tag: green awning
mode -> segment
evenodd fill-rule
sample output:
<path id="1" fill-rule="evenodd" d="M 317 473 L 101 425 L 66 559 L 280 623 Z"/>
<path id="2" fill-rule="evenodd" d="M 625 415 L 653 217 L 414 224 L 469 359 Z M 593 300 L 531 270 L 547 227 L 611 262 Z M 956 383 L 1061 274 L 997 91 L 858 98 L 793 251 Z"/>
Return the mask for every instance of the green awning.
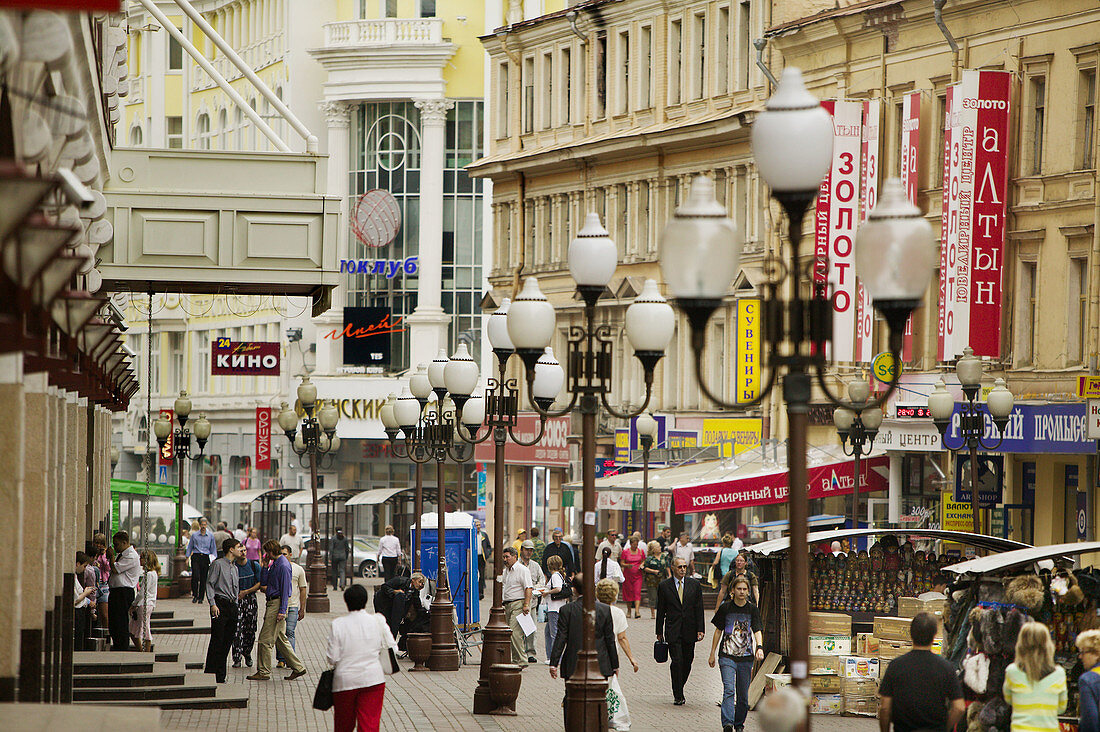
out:
<path id="1" fill-rule="evenodd" d="M 155 496 L 177 500 L 181 494 L 178 486 L 127 480 L 117 479 L 111 479 L 111 494 L 131 494 Z M 185 489 L 183 495 L 187 494 Z"/>

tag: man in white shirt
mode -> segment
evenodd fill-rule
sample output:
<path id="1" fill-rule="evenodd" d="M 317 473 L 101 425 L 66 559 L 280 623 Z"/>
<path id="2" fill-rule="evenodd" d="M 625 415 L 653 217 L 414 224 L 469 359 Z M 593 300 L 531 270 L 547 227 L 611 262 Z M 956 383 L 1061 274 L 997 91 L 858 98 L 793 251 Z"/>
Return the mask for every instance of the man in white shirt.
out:
<path id="1" fill-rule="evenodd" d="M 521 614 L 529 616 L 534 586 L 529 569 L 520 562 L 515 547 L 504 547 L 503 554 L 504 566 L 502 574 L 502 589 L 507 621 L 512 630 L 511 639 L 512 663 L 526 667 L 527 661 L 524 654 L 526 645 L 525 634 L 518 622 L 518 618 Z"/>
<path id="2" fill-rule="evenodd" d="M 111 572 L 108 583 L 110 590 L 108 598 L 108 623 L 114 651 L 128 651 L 130 647 L 129 620 L 129 610 L 134 600 L 141 569 L 139 556 L 130 543 L 128 532 L 118 530 L 113 537 L 113 544 L 115 551 L 115 559 L 111 564 Z"/>
<path id="3" fill-rule="evenodd" d="M 682 532 L 679 537 L 678 541 L 673 545 L 672 554 L 672 559 L 681 558 L 686 562 L 687 570 L 687 576 L 694 576 L 694 548 L 690 540 L 687 532 Z"/>
<path id="4" fill-rule="evenodd" d="M 292 575 L 291 584 L 291 591 L 286 619 L 286 626 L 287 638 L 292 648 L 296 651 L 295 631 L 297 623 L 306 617 L 306 602 L 309 588 L 305 570 L 300 564 L 290 561 Z M 281 548 L 283 554 L 290 560 L 291 547 L 284 544 Z M 277 652 L 278 668 L 287 668 L 286 663 Z"/>
<path id="5" fill-rule="evenodd" d="M 617 540 L 617 529 L 608 529 L 606 538 L 597 546 L 596 553 L 597 558 L 602 557 L 602 550 L 606 547 L 610 547 L 612 551 L 611 559 L 618 562 L 621 554 L 622 548 L 621 544 Z"/>
<path id="6" fill-rule="evenodd" d="M 395 575 L 398 558 L 401 552 L 400 539 L 394 534 L 394 530 L 391 525 L 387 525 L 384 530 L 385 534 L 380 538 L 378 554 L 382 568 L 384 582 L 392 579 Z"/>
<path id="7" fill-rule="evenodd" d="M 296 526 L 292 524 L 289 529 L 279 540 L 281 546 L 290 548 L 290 553 L 288 557 L 292 564 L 300 561 L 302 556 L 303 541 L 303 537 L 298 534 L 298 530 Z"/>
<path id="8" fill-rule="evenodd" d="M 236 528 L 233 532 L 233 536 L 243 545 L 248 536 L 245 530 L 243 523 L 238 523 Z"/>
<path id="9" fill-rule="evenodd" d="M 535 549 L 534 541 L 529 539 L 524 541 L 521 547 L 520 563 L 527 568 L 530 574 L 533 587 L 532 595 L 536 598 L 535 603 L 536 609 L 541 601 L 541 596 L 546 592 L 546 578 L 539 563 L 533 560 Z M 535 643 L 536 634 L 533 632 L 525 637 L 525 647 L 528 663 L 533 664 L 537 663 Z"/>

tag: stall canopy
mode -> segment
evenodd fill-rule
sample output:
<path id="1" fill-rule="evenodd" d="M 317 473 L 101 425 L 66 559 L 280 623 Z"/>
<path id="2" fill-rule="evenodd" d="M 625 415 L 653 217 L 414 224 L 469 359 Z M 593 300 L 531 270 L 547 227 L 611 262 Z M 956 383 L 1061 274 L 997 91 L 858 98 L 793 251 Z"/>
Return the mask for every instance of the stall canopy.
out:
<path id="1" fill-rule="evenodd" d="M 260 499 L 267 494 L 276 492 L 285 489 L 277 488 L 261 488 L 259 489 L 249 489 L 232 492 L 224 495 L 217 499 L 217 503 L 222 504 L 247 504 Z"/>
<path id="2" fill-rule="evenodd" d="M 1023 545 L 1015 550 L 978 558 L 950 566 L 944 567 L 944 571 L 949 571 L 955 574 L 983 574 L 1016 568 L 1035 562 L 1067 556 L 1100 552 L 1100 542 L 1076 542 L 1038 547 Z"/>
<path id="3" fill-rule="evenodd" d="M 955 542 L 966 545 L 1003 553 L 994 556 L 1004 557 L 1017 552 L 1014 550 L 1031 550 L 1030 545 L 1002 538 L 964 532 L 930 529 L 897 529 L 872 528 L 868 529 L 848 529 L 814 532 L 808 534 L 807 541 L 808 545 L 868 536 L 903 535 L 923 537 Z M 790 541 L 788 536 L 748 546 L 748 551 L 765 556 L 778 552 L 786 551 L 789 547 Z M 1055 552 L 1053 556 L 1069 552 Z M 957 567 L 972 563 L 967 562 Z M 946 568 L 955 571 L 951 566 Z"/>
<path id="4" fill-rule="evenodd" d="M 313 493 L 311 489 L 305 489 L 290 494 L 282 499 L 279 505 L 310 505 L 313 501 Z M 327 488 L 317 490 L 317 495 L 318 501 L 322 501 L 333 493 L 337 493 L 340 489 L 336 488 Z"/>
<path id="5" fill-rule="evenodd" d="M 404 491 L 411 490 L 411 486 L 391 488 L 369 490 L 358 493 L 347 500 L 344 506 L 369 505 L 374 505 L 383 503 L 394 495 Z"/>

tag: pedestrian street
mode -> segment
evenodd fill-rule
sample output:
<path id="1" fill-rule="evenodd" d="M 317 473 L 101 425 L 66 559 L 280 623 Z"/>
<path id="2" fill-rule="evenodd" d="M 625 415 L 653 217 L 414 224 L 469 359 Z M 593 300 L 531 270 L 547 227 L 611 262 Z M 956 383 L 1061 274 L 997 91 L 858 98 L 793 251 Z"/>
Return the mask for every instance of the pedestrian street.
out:
<path id="1" fill-rule="evenodd" d="M 454 672 L 410 673 L 411 661 L 402 659 L 402 673 L 388 678 L 381 727 L 385 731 L 438 730 L 539 732 L 562 729 L 561 701 L 564 693 L 564 681 L 551 679 L 546 664 L 540 623 L 537 641 L 539 664 L 526 668 L 515 717 L 471 714 L 472 696 L 477 683 L 479 654 L 476 648 L 469 664 Z M 331 619 L 345 611 L 341 593 L 329 591 L 332 613 L 308 616 L 297 625 L 297 651 L 308 670 L 308 675 L 291 683 L 282 680 L 289 670 L 277 669 L 271 682 L 248 682 L 244 678 L 255 669 L 229 669 L 228 683 L 249 689 L 249 705 L 242 709 L 162 710 L 162 725 L 169 729 L 184 729 L 301 732 L 333 729 L 332 713 L 314 710 L 311 705 L 318 674 L 327 667 L 324 657 Z M 648 608 L 642 608 L 642 619 L 631 619 L 627 634 L 640 669 L 635 675 L 620 648 L 621 684 L 632 718 L 631 730 L 721 730 L 717 703 L 723 690 L 718 669 L 707 666 L 711 635 L 696 646 L 695 660 L 686 688 L 687 705 L 673 707 L 667 663 L 659 665 L 652 660 L 653 624 Z M 209 636 L 201 634 L 154 634 L 157 651 L 177 650 L 186 658 L 204 657 Z M 814 729 L 829 732 L 870 732 L 876 728 L 875 720 L 836 716 L 814 715 Z M 197 626 L 209 625 L 205 605 L 195 605 L 185 598 L 159 601 L 158 609 L 174 611 L 177 618 L 194 618 Z M 750 732 L 761 729 L 751 711 L 745 729 Z M 490 605 L 488 595 L 481 608 L 482 618 L 487 618 Z M 368 580 L 373 603 L 375 580 Z"/>

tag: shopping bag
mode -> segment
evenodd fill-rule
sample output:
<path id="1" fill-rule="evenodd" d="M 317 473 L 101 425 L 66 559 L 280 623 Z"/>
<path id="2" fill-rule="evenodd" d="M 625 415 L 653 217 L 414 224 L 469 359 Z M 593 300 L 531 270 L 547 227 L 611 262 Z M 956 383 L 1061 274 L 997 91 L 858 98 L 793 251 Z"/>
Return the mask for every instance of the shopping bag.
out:
<path id="1" fill-rule="evenodd" d="M 332 708 L 334 702 L 333 693 L 334 669 L 329 669 L 322 672 L 318 681 L 312 705 L 314 709 L 323 710 L 327 710 Z"/>
<path id="2" fill-rule="evenodd" d="M 606 694 L 608 713 L 608 729 L 624 732 L 630 729 L 631 723 L 626 701 L 619 684 L 617 674 L 608 678 L 608 686 Z"/>

